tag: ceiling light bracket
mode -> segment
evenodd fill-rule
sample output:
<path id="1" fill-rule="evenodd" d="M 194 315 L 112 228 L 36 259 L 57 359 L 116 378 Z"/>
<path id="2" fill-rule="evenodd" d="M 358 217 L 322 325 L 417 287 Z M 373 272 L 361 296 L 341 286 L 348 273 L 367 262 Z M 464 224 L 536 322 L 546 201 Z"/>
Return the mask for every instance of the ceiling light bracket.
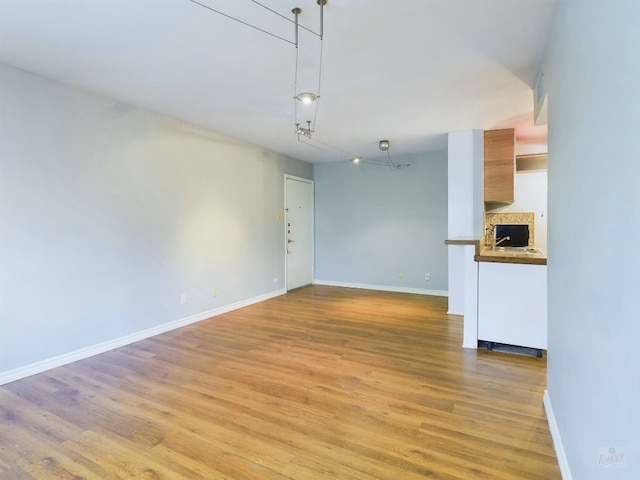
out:
<path id="1" fill-rule="evenodd" d="M 306 128 L 301 126 L 300 123 L 296 123 L 296 134 L 299 141 L 301 136 L 308 137 L 306 138 L 311 138 L 311 136 L 314 132 L 311 127 L 311 121 L 307 120 L 306 123 L 307 123 L 307 127 Z"/>

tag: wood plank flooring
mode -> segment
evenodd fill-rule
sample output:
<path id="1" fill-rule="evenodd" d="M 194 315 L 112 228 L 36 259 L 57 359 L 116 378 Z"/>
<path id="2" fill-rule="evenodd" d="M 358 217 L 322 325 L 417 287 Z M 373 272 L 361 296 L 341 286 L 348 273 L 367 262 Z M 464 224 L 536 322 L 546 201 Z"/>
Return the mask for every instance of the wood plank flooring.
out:
<path id="1" fill-rule="evenodd" d="M 447 315 L 447 298 L 314 286 L 0 387 L 0 479 L 210 479 L 335 479 L 548 480 L 561 479 L 542 405 L 546 371 L 546 360 L 493 352 L 463 350 L 461 318 Z"/>

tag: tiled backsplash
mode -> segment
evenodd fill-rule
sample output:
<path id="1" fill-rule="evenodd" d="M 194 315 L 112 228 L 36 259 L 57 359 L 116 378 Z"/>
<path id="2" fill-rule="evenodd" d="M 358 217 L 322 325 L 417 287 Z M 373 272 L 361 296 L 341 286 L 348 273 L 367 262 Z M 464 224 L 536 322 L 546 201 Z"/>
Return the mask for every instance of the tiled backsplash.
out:
<path id="1" fill-rule="evenodd" d="M 518 213 L 485 213 L 485 245 L 491 245 L 493 237 L 493 226 L 500 224 L 503 225 L 529 225 L 529 246 L 533 246 L 535 242 L 534 230 L 535 216 L 534 212 L 520 212 Z"/>

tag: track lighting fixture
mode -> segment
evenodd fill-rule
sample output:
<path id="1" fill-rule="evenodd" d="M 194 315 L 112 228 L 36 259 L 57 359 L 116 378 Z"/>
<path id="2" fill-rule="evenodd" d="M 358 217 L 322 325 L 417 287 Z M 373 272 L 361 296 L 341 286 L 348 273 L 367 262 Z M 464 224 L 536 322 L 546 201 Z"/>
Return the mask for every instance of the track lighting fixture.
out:
<path id="1" fill-rule="evenodd" d="M 309 138 L 314 131 L 317 115 L 320 96 L 320 83 L 322 75 L 323 41 L 324 7 L 327 3 L 327 0 L 315 0 L 320 10 L 320 17 L 319 32 L 316 32 L 306 27 L 299 24 L 299 16 L 302 12 L 302 8 L 296 7 L 291 10 L 294 16 L 294 21 L 260 2 L 256 0 L 252 0 L 253 3 L 290 22 L 294 23 L 295 27 L 294 32 L 295 36 L 293 41 L 266 30 L 239 18 L 234 17 L 228 14 L 198 0 L 188 0 L 192 3 L 232 20 L 295 46 L 296 50 L 295 61 L 294 92 L 295 116 L 294 120 L 296 128 L 295 132 L 299 141 L 301 136 Z M 319 38 L 319 59 L 317 73 L 317 89 L 315 93 L 311 92 L 298 92 L 299 36 L 299 32 L 300 28 Z M 303 123 L 298 120 L 298 102 L 306 107 L 313 106 L 312 110 L 307 109 L 305 113 L 310 118 L 303 121 L 307 124 L 307 128 L 299 126 Z"/>
<path id="2" fill-rule="evenodd" d="M 402 164 L 394 162 L 392 159 L 389 151 L 390 147 L 390 140 L 380 140 L 378 144 L 379 150 L 387 152 L 387 160 L 373 159 L 368 159 L 361 157 L 354 156 L 351 160 L 354 163 L 361 163 L 371 165 L 381 166 L 385 166 L 393 170 L 398 170 L 411 165 L 412 164 Z"/>
<path id="3" fill-rule="evenodd" d="M 308 92 L 304 92 L 298 93 L 298 89 L 299 39 L 299 16 L 303 10 L 297 7 L 293 9 L 295 29 L 295 41 L 296 53 L 294 83 L 294 95 L 295 103 L 294 107 L 295 115 L 296 133 L 299 141 L 302 134 L 309 139 L 314 131 L 317 115 L 320 96 L 320 83 L 322 75 L 323 39 L 323 9 L 328 0 L 317 0 L 320 10 L 320 30 L 318 34 L 320 52 L 318 68 L 317 88 L 316 93 Z M 308 127 L 301 132 L 300 123 L 298 119 L 298 102 L 306 106 L 313 105 L 313 112 L 307 112 L 308 115 L 313 115 L 313 120 L 305 119 Z"/>

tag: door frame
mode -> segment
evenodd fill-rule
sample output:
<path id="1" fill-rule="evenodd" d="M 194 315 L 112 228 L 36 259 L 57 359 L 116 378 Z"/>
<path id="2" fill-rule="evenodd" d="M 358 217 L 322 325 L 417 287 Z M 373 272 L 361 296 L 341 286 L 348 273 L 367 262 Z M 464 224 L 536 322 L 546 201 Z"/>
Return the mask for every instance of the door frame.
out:
<path id="1" fill-rule="evenodd" d="M 284 245 L 284 287 L 286 291 L 289 291 L 288 286 L 288 262 L 287 243 L 288 211 L 287 188 L 287 181 L 290 180 L 297 181 L 310 184 L 311 188 L 311 257 L 310 261 L 311 271 L 311 280 L 313 285 L 315 278 L 315 193 L 315 186 L 313 180 L 288 174 L 284 174 L 284 204 L 283 208 L 284 212 L 284 220 L 283 231 L 284 237 L 283 241 Z"/>

